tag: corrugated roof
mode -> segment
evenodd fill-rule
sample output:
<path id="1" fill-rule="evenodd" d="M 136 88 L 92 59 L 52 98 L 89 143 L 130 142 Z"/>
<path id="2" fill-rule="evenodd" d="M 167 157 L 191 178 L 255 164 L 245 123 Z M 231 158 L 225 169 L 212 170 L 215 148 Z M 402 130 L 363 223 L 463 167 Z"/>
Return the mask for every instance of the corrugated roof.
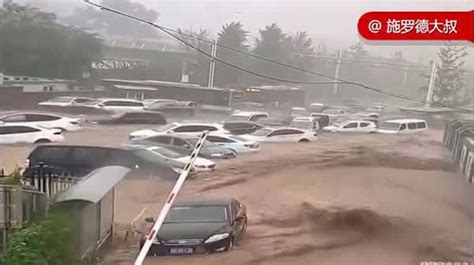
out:
<path id="1" fill-rule="evenodd" d="M 112 189 L 121 181 L 130 170 L 129 168 L 118 166 L 109 166 L 95 169 L 81 181 L 65 191 L 58 193 L 54 199 L 55 203 L 78 200 L 93 203 L 97 203 Z"/>

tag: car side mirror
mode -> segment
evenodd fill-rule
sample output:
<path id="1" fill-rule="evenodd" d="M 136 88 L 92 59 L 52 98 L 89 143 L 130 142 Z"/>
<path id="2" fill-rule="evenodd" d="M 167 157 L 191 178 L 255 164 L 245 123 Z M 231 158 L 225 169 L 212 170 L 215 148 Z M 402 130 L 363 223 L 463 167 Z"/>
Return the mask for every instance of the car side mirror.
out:
<path id="1" fill-rule="evenodd" d="M 156 220 L 152 217 L 147 217 L 146 219 L 145 217 L 145 222 L 152 223 L 156 222 L 154 221 Z"/>

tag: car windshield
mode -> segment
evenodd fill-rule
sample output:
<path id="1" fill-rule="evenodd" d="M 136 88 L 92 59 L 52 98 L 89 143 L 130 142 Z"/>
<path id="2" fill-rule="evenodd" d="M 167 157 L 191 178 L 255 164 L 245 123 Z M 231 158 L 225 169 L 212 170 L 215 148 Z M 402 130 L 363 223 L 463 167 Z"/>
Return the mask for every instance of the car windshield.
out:
<path id="1" fill-rule="evenodd" d="M 230 136 L 228 136 L 229 138 L 239 141 L 244 142 L 248 141 L 248 140 L 242 137 L 234 135 Z"/>
<path id="2" fill-rule="evenodd" d="M 257 130 L 249 135 L 258 136 L 265 136 L 269 134 L 272 130 L 271 129 L 263 128 L 258 130 Z"/>
<path id="3" fill-rule="evenodd" d="M 150 150 L 153 151 L 151 152 L 157 153 L 165 157 L 170 158 L 180 158 L 184 156 L 180 154 L 168 149 L 164 148 L 155 148 Z"/>
<path id="4" fill-rule="evenodd" d="M 163 158 L 160 156 L 149 150 L 145 149 L 140 149 L 133 152 L 136 156 L 143 160 L 147 162 L 154 163 L 161 163 L 163 162 Z"/>
<path id="5" fill-rule="evenodd" d="M 209 141 L 205 140 L 202 146 L 203 147 L 216 147 L 219 146 Z M 191 138 L 186 140 L 188 140 L 188 142 L 189 142 L 194 146 L 196 145 L 199 140 L 199 138 Z"/>
<path id="6" fill-rule="evenodd" d="M 51 102 L 64 103 L 66 103 L 70 102 L 74 99 L 70 97 L 56 97 L 58 98 L 54 98 L 47 101 Z"/>
<path id="7" fill-rule="evenodd" d="M 400 125 L 399 123 L 387 122 L 382 122 L 379 126 L 380 129 L 387 130 L 398 131 L 399 127 L 400 129 Z"/>
<path id="8" fill-rule="evenodd" d="M 228 221 L 228 216 L 226 207 L 222 206 L 176 206 L 171 208 L 164 222 L 165 223 L 219 223 Z"/>
<path id="9" fill-rule="evenodd" d="M 227 122 L 231 122 L 248 121 L 249 119 L 249 117 L 248 116 L 240 115 L 233 115 L 229 116 L 225 121 Z"/>
<path id="10" fill-rule="evenodd" d="M 155 128 L 152 129 L 153 131 L 158 132 L 162 132 L 166 131 L 175 127 L 177 125 L 170 123 L 172 124 L 169 124 Z"/>

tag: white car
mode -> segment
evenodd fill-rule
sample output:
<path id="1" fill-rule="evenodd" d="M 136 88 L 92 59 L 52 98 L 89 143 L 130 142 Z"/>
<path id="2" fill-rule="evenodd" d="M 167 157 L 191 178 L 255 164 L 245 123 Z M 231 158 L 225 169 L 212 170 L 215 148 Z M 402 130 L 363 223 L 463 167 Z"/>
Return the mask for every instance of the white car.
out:
<path id="1" fill-rule="evenodd" d="M 112 112 L 123 112 L 140 111 L 144 111 L 144 103 L 140 101 L 131 99 L 124 99 L 102 98 L 91 102 L 89 102 L 85 105 L 88 107 L 99 109 Z"/>
<path id="2" fill-rule="evenodd" d="M 350 132 L 371 133 L 375 133 L 377 130 L 376 125 L 374 122 L 362 120 L 350 120 L 348 121 L 344 121 L 334 125 L 324 127 L 323 130 L 329 132 Z"/>
<path id="3" fill-rule="evenodd" d="M 146 138 L 160 134 L 165 133 L 190 134 L 198 134 L 206 130 L 210 132 L 227 134 L 229 132 L 223 128 L 223 125 L 215 123 L 184 123 L 174 122 L 161 127 L 150 129 L 140 130 L 129 133 L 129 139 L 141 139 Z"/>
<path id="4" fill-rule="evenodd" d="M 377 132 L 387 134 L 405 134 L 418 133 L 427 130 L 428 126 L 426 120 L 416 119 L 397 119 L 393 120 L 388 120 L 381 123 L 378 128 Z"/>
<path id="5" fill-rule="evenodd" d="M 163 147 L 154 146 L 152 147 L 147 147 L 148 150 L 164 158 L 165 159 L 167 159 L 180 162 L 185 164 L 189 162 L 190 156 L 183 156 L 183 155 Z M 194 169 L 199 172 L 210 171 L 211 171 L 215 170 L 216 166 L 215 162 L 212 161 L 201 157 L 197 157 L 194 163 Z"/>
<path id="6" fill-rule="evenodd" d="M 358 112 L 351 115 L 354 116 L 362 117 L 366 118 L 378 119 L 382 116 L 378 113 L 374 112 Z"/>
<path id="7" fill-rule="evenodd" d="M 290 127 L 281 127 L 279 128 L 263 128 L 256 131 L 250 134 L 244 136 L 245 138 L 259 142 L 308 142 L 315 141 L 318 139 L 317 135 L 314 131 L 306 130 L 299 129 Z"/>
<path id="8" fill-rule="evenodd" d="M 302 116 L 298 116 L 298 117 L 293 118 L 289 125 L 290 127 L 302 129 L 307 130 L 318 131 L 320 128 L 319 122 L 313 117 Z"/>
<path id="9" fill-rule="evenodd" d="M 227 118 L 226 118 L 225 122 L 240 122 L 247 121 L 254 122 L 262 118 L 269 118 L 269 114 L 265 112 L 248 112 L 240 111 L 235 113 L 234 113 Z"/>
<path id="10" fill-rule="evenodd" d="M 243 137 L 233 135 L 223 134 L 216 134 L 212 133 L 214 134 L 209 134 L 206 138 L 206 140 L 213 143 L 223 147 L 234 151 L 237 153 L 245 153 L 256 152 L 260 149 L 260 145 L 255 141 L 251 141 Z"/>
<path id="11" fill-rule="evenodd" d="M 303 116 L 308 114 L 308 112 L 305 108 L 301 107 L 292 107 L 290 111 L 290 116 L 294 117 Z"/>
<path id="12" fill-rule="evenodd" d="M 31 144 L 38 144 L 56 142 L 60 142 L 64 141 L 64 137 L 62 135 L 62 131 L 58 129 L 48 129 L 37 126 L 24 124 L 0 124 L 0 144 L 20 144 L 24 143 Z"/>
<path id="13" fill-rule="evenodd" d="M 40 126 L 44 128 L 54 129 L 60 129 L 63 131 L 77 131 L 81 129 L 80 123 L 82 119 L 78 118 L 73 118 L 55 115 L 54 114 L 34 113 L 21 113 L 17 112 L 15 113 L 8 114 L 0 117 L 0 123 L 10 124 L 14 124 L 19 123 L 36 126 Z"/>
<path id="14" fill-rule="evenodd" d="M 64 96 L 66 97 L 57 97 L 50 99 L 50 100 L 38 103 L 39 106 L 48 106 L 63 107 L 76 106 L 80 106 L 87 103 L 95 100 L 96 99 L 81 97 L 68 97 Z"/>
<path id="15" fill-rule="evenodd" d="M 148 107 L 155 104 L 173 103 L 177 103 L 179 102 L 178 100 L 168 99 L 146 99 L 142 101 L 144 105 L 144 107 Z"/>

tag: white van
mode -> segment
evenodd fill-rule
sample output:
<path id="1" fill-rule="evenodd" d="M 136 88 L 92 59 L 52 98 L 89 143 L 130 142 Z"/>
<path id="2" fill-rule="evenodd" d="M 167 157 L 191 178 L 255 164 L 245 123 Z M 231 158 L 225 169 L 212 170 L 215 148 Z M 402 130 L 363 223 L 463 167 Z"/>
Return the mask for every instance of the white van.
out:
<path id="1" fill-rule="evenodd" d="M 377 132 L 381 133 L 390 134 L 405 134 L 416 133 L 424 131 L 428 128 L 426 120 L 416 119 L 397 119 L 395 120 L 388 120 L 381 123 L 380 124 Z"/>

